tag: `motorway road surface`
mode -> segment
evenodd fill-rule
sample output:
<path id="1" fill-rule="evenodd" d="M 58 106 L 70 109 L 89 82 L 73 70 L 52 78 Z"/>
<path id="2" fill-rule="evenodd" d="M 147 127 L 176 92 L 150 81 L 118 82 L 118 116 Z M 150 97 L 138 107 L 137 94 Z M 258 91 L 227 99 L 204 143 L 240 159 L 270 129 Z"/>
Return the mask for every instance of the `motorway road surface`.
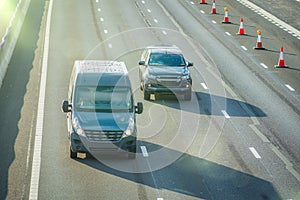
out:
<path id="1" fill-rule="evenodd" d="M 137 0 L 133 1 L 115 0 L 86 0 L 42 1 L 32 0 L 31 6 L 11 61 L 7 74 L 0 92 L 0 150 L 0 199 L 148 199 L 152 200 L 181 199 L 300 199 L 300 136 L 300 103 L 300 75 L 300 38 L 253 11 L 239 1 L 229 1 L 217 2 L 218 15 L 210 14 L 211 2 L 201 6 L 198 1 L 161 0 Z M 135 101 L 143 101 L 145 112 L 137 118 L 139 138 L 137 159 L 130 160 L 120 153 L 112 153 L 105 155 L 81 155 L 75 160 L 69 159 L 69 149 L 67 136 L 66 117 L 60 110 L 62 100 L 67 97 L 68 85 L 72 65 L 76 59 L 109 59 L 125 61 L 131 77 L 135 95 Z M 191 101 L 179 101 L 173 97 L 162 98 L 158 97 L 149 101 L 143 100 L 138 81 L 137 65 L 142 50 L 145 46 L 154 44 L 174 44 L 180 47 L 188 60 L 194 62 L 191 72 L 193 77 L 193 95 Z M 278 62 L 279 48 L 283 45 L 285 49 L 284 58 L 289 67 L 280 69 L 272 67 Z M 252 50 L 256 43 L 256 29 L 262 29 L 264 50 Z M 222 24 L 225 6 L 229 7 L 231 24 Z M 246 35 L 237 35 L 240 17 L 244 18 Z M 299 2 L 290 0 L 288 6 L 295 8 L 299 6 Z M 48 36 L 47 16 L 51 16 L 50 31 Z"/>

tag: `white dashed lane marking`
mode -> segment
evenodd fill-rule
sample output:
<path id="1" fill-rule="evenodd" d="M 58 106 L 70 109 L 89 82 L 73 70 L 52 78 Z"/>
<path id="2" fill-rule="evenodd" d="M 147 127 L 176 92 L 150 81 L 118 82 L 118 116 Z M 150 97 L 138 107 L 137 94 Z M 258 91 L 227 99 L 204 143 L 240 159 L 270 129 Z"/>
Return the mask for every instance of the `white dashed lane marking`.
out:
<path id="1" fill-rule="evenodd" d="M 228 113 L 224 110 L 220 111 L 222 112 L 225 117 L 225 118 L 229 119 L 230 117 Z"/>
<path id="2" fill-rule="evenodd" d="M 290 91 L 294 92 L 296 90 L 294 88 L 287 84 L 285 85 Z"/>
<path id="3" fill-rule="evenodd" d="M 261 159 L 261 157 L 258 153 L 254 147 L 249 147 L 250 150 L 255 157 L 255 158 L 260 159 Z"/>
<path id="4" fill-rule="evenodd" d="M 269 67 L 264 64 L 264 63 L 260 63 L 260 65 L 266 69 Z"/>
<path id="5" fill-rule="evenodd" d="M 143 157 L 148 157 L 149 155 L 145 146 L 142 146 L 140 147 L 142 152 Z"/>
<path id="6" fill-rule="evenodd" d="M 246 51 L 249 50 L 244 46 L 242 46 L 240 47 Z"/>
<path id="7" fill-rule="evenodd" d="M 226 35 L 230 36 L 232 35 L 228 32 L 225 32 Z"/>
<path id="8" fill-rule="evenodd" d="M 202 86 L 206 91 L 208 88 L 205 83 L 201 83 Z"/>

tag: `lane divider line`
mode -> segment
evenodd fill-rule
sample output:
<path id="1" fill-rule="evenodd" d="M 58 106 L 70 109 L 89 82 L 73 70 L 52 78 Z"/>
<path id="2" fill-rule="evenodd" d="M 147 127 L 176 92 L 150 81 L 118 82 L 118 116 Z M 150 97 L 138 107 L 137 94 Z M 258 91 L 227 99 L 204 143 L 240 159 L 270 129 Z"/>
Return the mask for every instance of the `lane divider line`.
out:
<path id="1" fill-rule="evenodd" d="M 294 88 L 287 84 L 284 85 L 291 91 L 294 92 L 296 90 Z"/>
<path id="2" fill-rule="evenodd" d="M 201 83 L 201 86 L 206 90 L 208 90 L 208 88 L 206 84 L 205 83 Z"/>
<path id="3" fill-rule="evenodd" d="M 232 35 L 228 32 L 225 32 L 226 35 L 230 36 Z"/>
<path id="4" fill-rule="evenodd" d="M 246 51 L 249 50 L 244 46 L 242 46 L 240 47 Z"/>
<path id="5" fill-rule="evenodd" d="M 222 112 L 225 117 L 225 118 L 229 119 L 230 117 L 228 113 L 224 110 L 220 111 Z"/>
<path id="6" fill-rule="evenodd" d="M 255 158 L 260 159 L 261 159 L 261 157 L 258 153 L 254 147 L 249 147 L 250 150 L 255 157 Z"/>
<path id="7" fill-rule="evenodd" d="M 266 69 L 268 69 L 268 65 L 267 67 L 264 63 L 260 63 L 260 65 Z"/>
<path id="8" fill-rule="evenodd" d="M 142 146 L 140 147 L 142 152 L 143 157 L 149 157 L 149 155 L 145 146 Z"/>
<path id="9" fill-rule="evenodd" d="M 34 143 L 33 156 L 31 176 L 29 196 L 29 200 L 38 200 L 39 181 L 40 177 L 41 161 L 42 140 L 43 132 L 44 110 L 45 99 L 46 87 L 47 74 L 48 62 L 49 49 L 50 35 L 50 31 L 51 19 L 53 4 L 53 0 L 50 0 L 48 12 L 47 17 L 45 33 L 44 40 L 44 45 L 43 54 L 42 67 L 40 85 L 38 105 L 37 114 L 37 118 L 35 136 Z"/>

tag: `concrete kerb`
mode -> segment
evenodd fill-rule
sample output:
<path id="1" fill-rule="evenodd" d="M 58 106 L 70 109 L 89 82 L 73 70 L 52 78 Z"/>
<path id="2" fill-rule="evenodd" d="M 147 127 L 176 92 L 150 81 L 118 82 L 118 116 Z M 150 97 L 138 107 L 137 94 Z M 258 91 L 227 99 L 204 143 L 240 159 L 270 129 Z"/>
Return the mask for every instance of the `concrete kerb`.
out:
<path id="1" fill-rule="evenodd" d="M 19 0 L 13 15 L 6 30 L 5 34 L 2 38 L 0 45 L 0 89 L 4 78 L 14 49 L 20 32 L 28 9 L 30 4 L 31 0 Z"/>

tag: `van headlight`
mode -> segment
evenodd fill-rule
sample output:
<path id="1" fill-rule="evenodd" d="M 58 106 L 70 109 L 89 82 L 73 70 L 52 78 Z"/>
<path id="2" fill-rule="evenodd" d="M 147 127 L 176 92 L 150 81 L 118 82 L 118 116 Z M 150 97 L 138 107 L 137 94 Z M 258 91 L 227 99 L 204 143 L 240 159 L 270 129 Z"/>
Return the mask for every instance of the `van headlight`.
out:
<path id="1" fill-rule="evenodd" d="M 135 130 L 135 123 L 133 119 L 131 118 L 130 117 L 128 127 L 125 131 L 123 135 L 123 139 L 125 137 L 131 136 L 134 132 Z"/>
<path id="2" fill-rule="evenodd" d="M 84 132 L 80 125 L 78 121 L 78 119 L 79 118 L 75 117 L 72 122 L 73 129 L 77 134 L 82 136 L 83 134 L 84 136 Z"/>

